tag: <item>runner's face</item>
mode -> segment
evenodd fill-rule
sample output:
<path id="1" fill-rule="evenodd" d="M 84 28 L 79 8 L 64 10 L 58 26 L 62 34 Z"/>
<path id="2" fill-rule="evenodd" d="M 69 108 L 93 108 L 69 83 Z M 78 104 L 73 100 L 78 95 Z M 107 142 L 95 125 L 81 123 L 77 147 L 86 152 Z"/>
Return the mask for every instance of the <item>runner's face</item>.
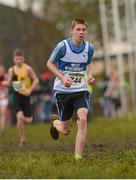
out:
<path id="1" fill-rule="evenodd" d="M 22 65 L 24 61 L 24 57 L 22 56 L 14 56 L 13 59 L 14 63 L 16 64 L 14 65 L 21 66 Z"/>
<path id="2" fill-rule="evenodd" d="M 72 37 L 73 41 L 77 44 L 81 44 L 83 41 L 87 33 L 87 29 L 86 25 L 82 24 L 76 24 L 74 28 L 72 29 L 71 30 Z"/>

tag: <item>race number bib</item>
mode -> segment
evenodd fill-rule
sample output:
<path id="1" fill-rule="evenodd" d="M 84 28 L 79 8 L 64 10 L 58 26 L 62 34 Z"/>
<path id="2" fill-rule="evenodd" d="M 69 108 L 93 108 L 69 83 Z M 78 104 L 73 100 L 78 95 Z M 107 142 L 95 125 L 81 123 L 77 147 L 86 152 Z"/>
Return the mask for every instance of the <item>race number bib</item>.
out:
<path id="1" fill-rule="evenodd" d="M 72 82 L 72 86 L 75 86 L 73 87 L 78 86 L 79 87 L 84 85 L 86 83 L 86 79 L 84 73 L 85 72 L 70 72 L 69 75 L 70 79 L 71 77 Z"/>
<path id="2" fill-rule="evenodd" d="M 25 85 L 23 81 L 13 81 L 13 89 L 17 92 L 19 92 L 25 90 Z"/>

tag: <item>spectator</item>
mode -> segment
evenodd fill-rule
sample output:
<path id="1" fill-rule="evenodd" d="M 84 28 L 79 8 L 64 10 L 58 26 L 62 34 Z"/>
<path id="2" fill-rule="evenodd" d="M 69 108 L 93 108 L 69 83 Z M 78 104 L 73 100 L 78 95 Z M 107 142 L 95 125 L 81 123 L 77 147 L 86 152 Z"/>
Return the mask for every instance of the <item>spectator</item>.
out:
<path id="1" fill-rule="evenodd" d="M 7 115 L 8 99 L 8 89 L 3 83 L 3 82 L 5 79 L 5 70 L 4 66 L 0 65 L 0 133 L 2 134 L 4 132 L 6 125 Z"/>

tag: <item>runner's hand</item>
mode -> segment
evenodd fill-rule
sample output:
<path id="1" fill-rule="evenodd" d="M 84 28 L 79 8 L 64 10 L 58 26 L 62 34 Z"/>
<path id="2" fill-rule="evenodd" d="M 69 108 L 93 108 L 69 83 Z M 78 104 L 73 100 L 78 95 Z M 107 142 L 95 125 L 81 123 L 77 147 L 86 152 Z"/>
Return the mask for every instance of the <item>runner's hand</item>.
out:
<path id="1" fill-rule="evenodd" d="M 88 84 L 91 85 L 95 83 L 95 81 L 94 76 L 93 78 L 92 76 L 88 78 Z"/>
<path id="2" fill-rule="evenodd" d="M 66 88 L 67 86 L 68 88 L 72 85 L 72 81 L 71 78 L 65 77 L 64 76 L 63 82 Z"/>

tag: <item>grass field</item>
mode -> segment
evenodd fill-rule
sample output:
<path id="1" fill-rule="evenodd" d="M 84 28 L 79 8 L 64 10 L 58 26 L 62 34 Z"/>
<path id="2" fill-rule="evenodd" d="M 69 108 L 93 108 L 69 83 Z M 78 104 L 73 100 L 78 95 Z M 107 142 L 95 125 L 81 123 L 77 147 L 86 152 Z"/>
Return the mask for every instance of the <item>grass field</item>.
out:
<path id="1" fill-rule="evenodd" d="M 38 124 L 26 126 L 26 132 L 28 143 L 23 147 L 18 147 L 18 136 L 16 127 L 11 127 L 7 128 L 5 134 L 0 137 L 0 178 L 10 178 L 14 179 L 19 178 L 42 178 L 46 179 L 59 178 L 75 179 L 82 178 L 90 178 L 88 179 L 99 178 L 109 179 L 112 178 L 116 179 L 119 178 L 136 178 L 136 116 L 128 116 L 130 117 L 114 118 L 106 120 L 100 118 L 92 120 L 88 125 L 88 138 L 83 160 L 79 161 L 75 161 L 73 156 L 74 150 L 75 139 L 76 131 L 76 123 L 73 123 L 71 135 L 67 136 L 60 136 L 60 138 L 57 142 L 52 140 L 49 134 L 49 124 Z"/>

